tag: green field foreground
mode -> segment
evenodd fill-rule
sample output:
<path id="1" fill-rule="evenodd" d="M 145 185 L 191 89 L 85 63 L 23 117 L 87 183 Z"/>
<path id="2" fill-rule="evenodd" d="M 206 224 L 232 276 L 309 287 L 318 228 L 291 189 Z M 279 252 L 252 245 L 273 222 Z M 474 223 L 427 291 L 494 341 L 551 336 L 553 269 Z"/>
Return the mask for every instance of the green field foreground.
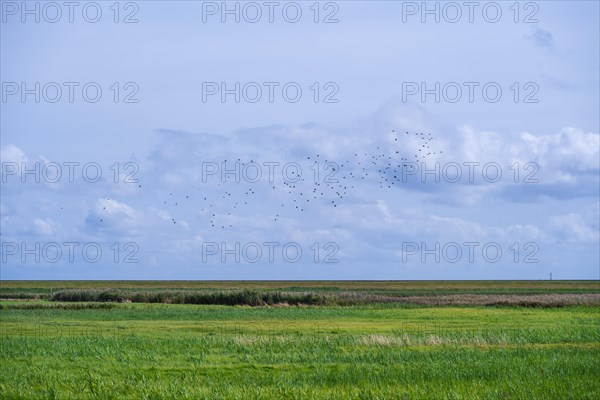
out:
<path id="1" fill-rule="evenodd" d="M 438 306 L 393 303 L 346 306 L 264 306 L 258 307 L 184 304 L 89 302 L 83 303 L 34 300 L 32 301 L 0 301 L 0 399 L 29 398 L 235 399 L 597 399 L 600 391 L 600 306 L 523 307 Z"/>

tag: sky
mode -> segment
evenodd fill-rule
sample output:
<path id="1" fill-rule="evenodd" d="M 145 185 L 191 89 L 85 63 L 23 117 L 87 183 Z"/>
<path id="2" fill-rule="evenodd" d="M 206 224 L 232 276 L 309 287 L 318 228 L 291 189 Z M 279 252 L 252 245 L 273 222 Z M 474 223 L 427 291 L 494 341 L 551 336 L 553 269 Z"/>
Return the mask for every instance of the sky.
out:
<path id="1" fill-rule="evenodd" d="M 477 2 L 328 1 L 224 2 L 178 1 L 18 2 L 1 0 L 0 36 L 1 114 L 0 279 L 550 279 L 600 279 L 600 56 L 599 3 L 595 1 Z"/>

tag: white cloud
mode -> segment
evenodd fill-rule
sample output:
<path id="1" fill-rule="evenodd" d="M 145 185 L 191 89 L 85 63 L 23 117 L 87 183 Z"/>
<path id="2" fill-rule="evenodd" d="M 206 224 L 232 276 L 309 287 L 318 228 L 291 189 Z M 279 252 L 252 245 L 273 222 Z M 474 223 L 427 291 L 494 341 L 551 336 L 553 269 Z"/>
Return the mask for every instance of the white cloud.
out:
<path id="1" fill-rule="evenodd" d="M 8 146 L 3 146 L 0 150 L 0 158 L 1 162 L 6 163 L 15 163 L 20 164 L 28 161 L 28 158 L 24 152 L 20 148 L 13 144 L 6 145 Z"/>
<path id="2" fill-rule="evenodd" d="M 309 255 L 312 243 L 336 242 L 339 246 L 338 254 L 342 259 L 365 262 L 397 262 L 403 254 L 399 250 L 403 242 L 427 243 L 497 242 L 575 243 L 589 245 L 598 239 L 598 227 L 586 222 L 593 217 L 565 204 L 563 214 L 548 220 L 554 204 L 537 200 L 536 195 L 549 193 L 552 203 L 589 196 L 590 183 L 598 180 L 598 135 L 568 127 L 551 134 L 506 133 L 477 129 L 468 125 L 446 129 L 417 107 L 396 107 L 391 101 L 372 116 L 343 129 L 315 124 L 291 126 L 272 126 L 244 129 L 222 136 L 162 130 L 156 147 L 141 162 L 138 176 L 143 187 L 132 190 L 118 190 L 107 185 L 94 185 L 91 189 L 82 182 L 73 183 L 72 190 L 45 192 L 39 197 L 28 196 L 26 203 L 39 212 L 30 228 L 18 230 L 18 225 L 29 226 L 32 219 L 20 217 L 23 212 L 14 191 L 2 203 L 3 228 L 9 228 L 12 234 L 51 237 L 61 234 L 61 228 L 54 222 L 60 205 L 61 225 L 66 214 L 80 223 L 68 229 L 69 235 L 96 240 L 140 243 L 141 252 L 157 266 L 174 256 L 182 264 L 197 262 L 203 241 L 226 242 L 300 242 Z M 506 176 L 497 184 L 482 182 L 453 184 L 446 182 L 400 182 L 391 188 L 381 184 L 379 172 L 393 155 L 394 162 L 414 156 L 425 142 L 420 134 L 432 134 L 427 150 L 438 154 L 420 157 L 427 162 L 499 162 Z M 243 162 L 297 162 L 303 167 L 306 180 L 298 182 L 294 191 L 284 184 L 279 174 L 275 183 L 222 182 L 218 173 L 215 180 L 205 183 L 201 180 L 202 162 L 235 161 L 239 158 Z M 314 199 L 311 165 L 317 158 L 322 168 L 326 159 L 340 164 L 337 179 L 346 176 L 347 193 L 340 200 L 325 184 L 316 188 L 320 192 L 330 191 L 333 197 L 324 196 Z M 526 186 L 513 184 L 509 168 L 515 162 L 538 162 L 540 184 Z M 521 199 L 539 202 L 538 214 L 513 217 L 522 207 L 513 201 Z M 23 151 L 9 150 L 12 159 L 27 159 Z M 366 179 L 352 180 L 348 171 L 358 174 L 369 173 Z M 17 215 L 10 222 L 4 217 L 7 208 Z M 495 216 L 503 214 L 512 217 L 505 223 Z M 331 199 L 336 199 L 338 207 L 333 207 Z"/>
<path id="3" fill-rule="evenodd" d="M 600 241 L 600 233 L 597 228 L 595 229 L 577 213 L 570 213 L 566 215 L 554 216 L 550 218 L 549 228 L 557 240 L 561 242 L 576 243 L 591 243 L 598 244 Z"/>
<path id="4" fill-rule="evenodd" d="M 56 234 L 56 227 L 55 229 L 56 223 L 48 219 L 37 219 L 37 218 L 33 220 L 33 225 L 32 229 L 34 234 L 41 236 L 51 237 Z"/>

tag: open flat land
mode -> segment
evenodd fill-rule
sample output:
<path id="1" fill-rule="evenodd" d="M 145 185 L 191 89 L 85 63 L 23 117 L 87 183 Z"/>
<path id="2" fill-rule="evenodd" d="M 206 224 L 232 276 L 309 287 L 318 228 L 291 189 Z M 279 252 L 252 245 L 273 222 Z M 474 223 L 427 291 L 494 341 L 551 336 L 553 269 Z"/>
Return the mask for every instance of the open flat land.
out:
<path id="1" fill-rule="evenodd" d="M 177 281 L 1 281 L 0 294 L 0 398 L 93 398 L 324 399 L 597 399 L 600 392 L 600 288 L 599 281 L 407 281 L 195 282 Z"/>

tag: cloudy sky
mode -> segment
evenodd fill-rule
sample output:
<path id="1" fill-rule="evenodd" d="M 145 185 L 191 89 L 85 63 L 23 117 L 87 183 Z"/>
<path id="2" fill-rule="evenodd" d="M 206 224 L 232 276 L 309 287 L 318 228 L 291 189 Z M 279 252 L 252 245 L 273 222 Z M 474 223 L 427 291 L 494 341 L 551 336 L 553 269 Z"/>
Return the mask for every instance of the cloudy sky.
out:
<path id="1" fill-rule="evenodd" d="M 313 2 L 203 2 L 197 1 L 79 2 L 70 7 L 59 3 L 1 1 L 1 209 L 1 279 L 548 279 L 600 279 L 599 4 L 594 1 L 483 2 L 474 3 L 365 1 Z"/>

